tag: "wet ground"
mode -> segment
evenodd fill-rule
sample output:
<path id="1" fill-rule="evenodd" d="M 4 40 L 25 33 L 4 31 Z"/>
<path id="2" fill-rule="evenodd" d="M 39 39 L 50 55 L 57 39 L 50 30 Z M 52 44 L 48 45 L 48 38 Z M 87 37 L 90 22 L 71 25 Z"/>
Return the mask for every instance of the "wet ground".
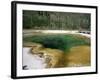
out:
<path id="1" fill-rule="evenodd" d="M 30 49 L 32 48 L 28 47 L 24 47 L 23 50 L 23 54 L 24 52 L 23 57 L 23 65 L 24 69 L 41 69 L 46 68 L 47 65 L 49 67 L 47 68 L 60 67 L 77 67 L 86 66 L 90 66 L 91 58 L 90 60 L 91 56 L 90 58 L 91 54 L 90 53 L 90 48 L 91 47 L 87 46 L 83 45 L 85 46 L 79 46 L 73 47 L 71 48 L 69 53 L 66 53 L 62 54 L 58 52 L 57 54 L 57 50 L 53 50 L 48 48 L 47 50 L 47 48 L 41 51 L 45 51 L 47 55 L 51 56 L 52 58 L 51 65 L 48 64 L 50 63 L 45 63 L 45 61 L 44 57 L 40 57 L 39 55 L 30 53 Z"/>
<path id="2" fill-rule="evenodd" d="M 66 63 L 67 61 L 66 65 L 70 67 L 79 66 L 90 66 L 91 60 L 91 56 L 90 47 L 88 46 L 83 45 L 85 46 L 79 46 L 73 47 L 69 50 L 71 51 L 66 55 Z"/>

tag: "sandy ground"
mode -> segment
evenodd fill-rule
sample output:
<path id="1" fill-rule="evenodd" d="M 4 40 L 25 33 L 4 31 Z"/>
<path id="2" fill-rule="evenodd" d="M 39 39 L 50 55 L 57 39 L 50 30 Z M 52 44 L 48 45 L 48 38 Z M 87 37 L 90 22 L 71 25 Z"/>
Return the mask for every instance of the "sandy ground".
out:
<path id="1" fill-rule="evenodd" d="M 31 36 L 35 34 L 35 35 L 38 34 L 72 34 L 76 35 L 74 34 L 79 35 L 85 36 L 89 38 L 92 36 L 90 34 L 80 33 L 79 34 L 78 30 L 66 30 L 68 31 L 64 30 L 52 30 L 54 31 L 50 30 L 23 30 L 23 35 L 27 37 L 27 36 Z"/>

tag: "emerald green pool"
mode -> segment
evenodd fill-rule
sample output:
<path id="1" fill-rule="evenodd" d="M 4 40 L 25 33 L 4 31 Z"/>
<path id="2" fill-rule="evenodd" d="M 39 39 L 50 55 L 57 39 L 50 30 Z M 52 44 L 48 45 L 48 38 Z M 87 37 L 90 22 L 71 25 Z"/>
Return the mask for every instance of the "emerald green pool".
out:
<path id="1" fill-rule="evenodd" d="M 34 35 L 26 37 L 23 37 L 23 39 L 24 43 L 31 42 L 35 43 L 39 43 L 43 45 L 44 47 L 48 48 L 59 49 L 65 51 L 69 51 L 70 48 L 76 46 L 82 45 L 86 45 L 90 46 L 90 39 L 84 36 L 78 35 L 74 34 L 76 35 L 72 34 L 42 34 L 38 35 Z"/>

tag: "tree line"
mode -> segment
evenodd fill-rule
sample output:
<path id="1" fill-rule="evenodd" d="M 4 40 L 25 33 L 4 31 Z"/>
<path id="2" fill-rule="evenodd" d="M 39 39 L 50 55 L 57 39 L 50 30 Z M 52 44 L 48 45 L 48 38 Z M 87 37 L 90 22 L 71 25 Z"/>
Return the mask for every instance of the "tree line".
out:
<path id="1" fill-rule="evenodd" d="M 91 15 L 86 13 L 79 13 L 63 12 L 57 12 L 41 11 L 36 11 L 24 10 L 23 13 L 23 29 L 27 29 L 42 30 L 90 30 L 90 25 L 91 27 L 90 22 L 91 19 L 90 18 Z"/>

